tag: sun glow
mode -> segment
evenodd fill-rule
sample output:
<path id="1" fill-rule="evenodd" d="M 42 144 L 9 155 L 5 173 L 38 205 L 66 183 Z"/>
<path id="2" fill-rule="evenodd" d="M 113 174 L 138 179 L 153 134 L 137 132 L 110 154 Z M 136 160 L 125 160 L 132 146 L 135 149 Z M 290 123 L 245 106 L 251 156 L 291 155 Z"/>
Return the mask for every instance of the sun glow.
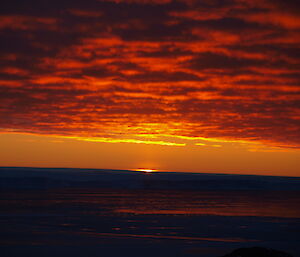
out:
<path id="1" fill-rule="evenodd" d="M 134 171 L 138 171 L 147 173 L 151 173 L 156 171 L 158 170 L 150 169 L 137 169 Z"/>

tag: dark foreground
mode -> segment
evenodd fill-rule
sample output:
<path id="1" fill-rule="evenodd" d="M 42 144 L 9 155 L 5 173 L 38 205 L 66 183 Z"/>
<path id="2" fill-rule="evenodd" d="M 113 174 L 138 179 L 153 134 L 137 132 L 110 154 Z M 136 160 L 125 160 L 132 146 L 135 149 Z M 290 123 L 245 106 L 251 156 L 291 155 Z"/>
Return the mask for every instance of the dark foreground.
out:
<path id="1" fill-rule="evenodd" d="M 250 248 L 242 248 L 234 250 L 233 252 L 222 257 L 292 257 L 290 254 L 280 251 L 277 250 L 260 247 L 252 247 Z"/>
<path id="2" fill-rule="evenodd" d="M 78 187 L 59 187 L 51 186 L 40 188 L 25 187 L 29 179 L 16 188 L 2 186 L 0 198 L 0 252 L 2 257 L 20 256 L 43 257 L 63 256 L 82 257 L 92 256 L 111 257 L 167 257 L 171 256 L 194 257 L 212 257 L 223 256 L 238 248 L 256 246 L 276 249 L 289 253 L 295 257 L 300 255 L 299 233 L 300 229 L 300 191 L 294 190 L 266 190 L 262 188 L 255 190 L 248 189 L 232 190 L 204 190 L 167 188 L 149 188 L 149 184 L 144 188 L 132 188 L 128 187 L 104 188 Z M 16 174 L 11 173 L 11 182 Z M 227 255 L 233 257 L 238 255 Z"/>

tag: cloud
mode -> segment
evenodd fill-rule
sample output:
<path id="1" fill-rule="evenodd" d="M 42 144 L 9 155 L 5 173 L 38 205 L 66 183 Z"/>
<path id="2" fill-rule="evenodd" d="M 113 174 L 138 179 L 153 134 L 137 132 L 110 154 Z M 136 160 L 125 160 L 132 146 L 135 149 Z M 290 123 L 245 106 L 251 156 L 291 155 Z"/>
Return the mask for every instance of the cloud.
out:
<path id="1" fill-rule="evenodd" d="M 159 136 L 164 135 L 171 137 L 198 137 L 228 140 L 243 140 L 293 148 L 300 147 L 299 129 L 300 99 L 299 75 L 300 61 L 298 8 L 294 1 L 247 1 L 241 0 L 229 1 L 159 1 L 151 0 L 139 1 L 131 0 L 109 1 L 55 0 L 48 3 L 32 0 L 25 2 L 14 0 L 1 3 L 0 14 L 0 54 L 0 128 L 7 130 L 101 140 L 107 142 L 148 142 L 150 137 L 156 137 L 153 141 L 161 143 Z"/>
<path id="2" fill-rule="evenodd" d="M 210 52 L 203 52 L 192 58 L 191 60 L 187 61 L 187 66 L 192 69 L 199 70 L 219 69 L 223 70 L 232 69 L 236 70 L 251 67 L 257 67 L 261 66 L 264 62 L 260 60 L 240 57 L 233 56 L 229 56 L 222 54 Z"/>

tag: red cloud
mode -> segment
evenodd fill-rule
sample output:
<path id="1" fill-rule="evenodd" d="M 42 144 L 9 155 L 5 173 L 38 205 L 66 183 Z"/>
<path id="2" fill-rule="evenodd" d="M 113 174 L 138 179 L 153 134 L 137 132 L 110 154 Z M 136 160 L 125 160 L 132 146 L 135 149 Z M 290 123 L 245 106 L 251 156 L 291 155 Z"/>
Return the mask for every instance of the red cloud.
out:
<path id="1" fill-rule="evenodd" d="M 30 8 L 19 3 L 6 3 L 0 12 L 0 32 L 2 39 L 0 50 L 3 57 L 0 62 L 0 125 L 3 130 L 8 130 L 79 137 L 98 137 L 128 140 L 133 136 L 156 135 L 165 135 L 181 137 L 207 137 L 264 142 L 286 147 L 300 147 L 300 91 L 299 84 L 300 54 L 300 38 L 297 32 L 299 19 L 295 15 L 295 11 L 286 4 L 284 8 L 276 2 L 234 1 L 216 1 L 213 6 L 209 1 L 95 1 L 88 2 L 53 1 L 47 9 L 38 5 Z"/>

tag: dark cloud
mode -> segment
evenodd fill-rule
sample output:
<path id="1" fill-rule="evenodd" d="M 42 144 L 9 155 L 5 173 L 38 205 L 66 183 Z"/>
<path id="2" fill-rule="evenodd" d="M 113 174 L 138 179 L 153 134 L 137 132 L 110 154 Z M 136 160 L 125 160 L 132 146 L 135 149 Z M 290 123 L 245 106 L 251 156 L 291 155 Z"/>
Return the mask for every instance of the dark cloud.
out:
<path id="1" fill-rule="evenodd" d="M 124 40 L 127 41 L 188 41 L 199 40 L 200 38 L 190 33 L 190 28 L 184 24 L 174 25 L 170 25 L 156 24 L 144 28 L 138 29 L 131 29 L 133 28 L 115 30 L 114 32 Z"/>
<path id="2" fill-rule="evenodd" d="M 229 56 L 222 54 L 210 52 L 203 52 L 194 57 L 190 60 L 186 64 L 189 68 L 197 70 L 218 69 L 224 70 L 231 69 L 241 69 L 255 66 L 256 67 L 262 66 L 265 62 L 260 60 L 255 59 L 245 58 L 241 57 Z"/>
<path id="3" fill-rule="evenodd" d="M 232 50 L 236 50 L 245 52 L 250 53 L 257 53 L 266 54 L 266 53 L 278 58 L 284 56 L 295 59 L 299 61 L 300 59 L 300 48 L 298 44 L 291 43 L 289 44 L 257 44 L 249 43 L 246 45 L 237 45 L 229 46 L 228 48 Z"/>
<path id="4" fill-rule="evenodd" d="M 266 26 L 258 23 L 253 22 L 249 22 L 242 19 L 241 18 L 225 17 L 226 18 L 214 19 L 206 20 L 199 22 L 199 25 L 213 30 L 228 31 L 240 32 L 245 31 L 251 30 L 266 29 Z"/>
<path id="5" fill-rule="evenodd" d="M 187 56 L 192 56 L 193 54 L 193 52 L 188 50 L 181 49 L 177 47 L 173 47 L 172 45 L 170 46 L 162 46 L 159 50 L 151 51 L 140 51 L 136 54 L 141 57 L 145 57 L 162 58 L 175 58 Z"/>
<path id="6" fill-rule="evenodd" d="M 134 75 L 125 77 L 123 79 L 134 82 L 145 83 L 166 82 L 170 82 L 191 81 L 203 81 L 206 79 L 191 73 L 181 72 L 145 72 L 138 74 Z"/>

